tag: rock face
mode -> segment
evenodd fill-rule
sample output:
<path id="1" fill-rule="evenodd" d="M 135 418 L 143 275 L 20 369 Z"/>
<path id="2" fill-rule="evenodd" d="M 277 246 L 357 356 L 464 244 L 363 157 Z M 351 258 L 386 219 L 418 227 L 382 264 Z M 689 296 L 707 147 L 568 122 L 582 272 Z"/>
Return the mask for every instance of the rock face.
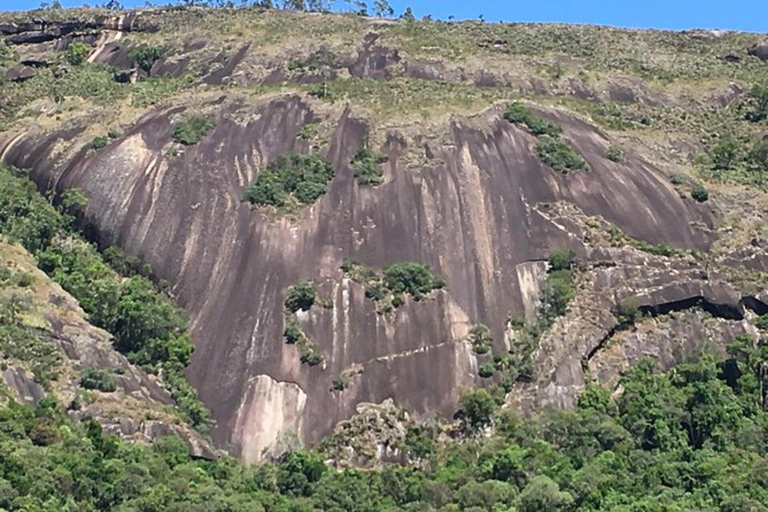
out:
<path id="1" fill-rule="evenodd" d="M 297 384 L 285 382 L 278 382 L 266 375 L 258 375 L 248 381 L 241 403 L 236 414 L 233 443 L 238 447 L 242 460 L 246 462 L 255 462 L 267 457 L 280 455 L 285 446 L 280 444 L 288 436 L 301 434 L 307 395 Z"/>
<path id="2" fill-rule="evenodd" d="M 227 120 L 223 114 L 243 105 L 224 101 L 217 127 L 206 139 L 177 158 L 164 155 L 176 109 L 154 111 L 143 118 L 120 139 L 96 154 L 81 152 L 67 162 L 53 162 L 50 151 L 64 143 L 63 134 L 5 139 L 0 146 L 5 161 L 30 170 L 43 189 L 81 187 L 89 197 L 88 216 L 98 226 L 104 242 L 114 242 L 151 263 L 160 277 L 171 280 L 180 301 L 190 315 L 197 349 L 188 375 L 217 419 L 216 440 L 236 446 L 245 458 L 255 461 L 279 432 L 291 427 L 305 442 L 315 442 L 339 420 L 351 415 L 358 401 L 380 402 L 390 396 L 420 412 L 453 413 L 459 390 L 475 383 L 477 362 L 463 341 L 472 323 L 488 324 L 501 349 L 508 315 L 533 312 L 535 268 L 530 262 L 545 260 L 551 249 L 574 244 L 569 228 L 540 214 L 536 204 L 562 200 L 616 223 L 634 237 L 686 247 L 707 247 L 708 235 L 697 227 L 711 222 L 705 209 L 680 198 L 661 172 L 634 156 L 616 164 L 601 157 L 611 142 L 585 122 L 553 111 L 541 112 L 564 127 L 565 136 L 590 163 L 592 171 L 562 175 L 543 165 L 533 152 L 534 137 L 490 111 L 482 118 L 483 130 L 457 120 L 450 125 L 451 143 L 428 148 L 442 164 L 413 171 L 399 163 L 406 147 L 395 133 L 384 143 L 386 184 L 373 189 L 356 184 L 349 162 L 366 135 L 366 127 L 347 110 L 337 120 L 326 154 L 338 171 L 326 194 L 294 223 L 273 219 L 241 202 L 245 187 L 254 180 L 259 167 L 284 151 L 303 147 L 295 135 L 315 115 L 304 99 L 289 96 L 256 106 L 256 119 L 243 125 Z M 377 268 L 397 261 L 422 260 L 447 280 L 447 289 L 422 302 L 407 302 L 390 321 L 378 315 L 360 286 L 342 278 L 339 268 L 343 258 L 355 258 Z M 327 360 L 322 367 L 302 366 L 295 347 L 283 342 L 283 304 L 287 287 L 307 279 L 318 283 L 331 308 L 313 308 L 300 323 Z M 355 365 L 364 369 L 343 394 L 330 393 L 330 378 Z"/>

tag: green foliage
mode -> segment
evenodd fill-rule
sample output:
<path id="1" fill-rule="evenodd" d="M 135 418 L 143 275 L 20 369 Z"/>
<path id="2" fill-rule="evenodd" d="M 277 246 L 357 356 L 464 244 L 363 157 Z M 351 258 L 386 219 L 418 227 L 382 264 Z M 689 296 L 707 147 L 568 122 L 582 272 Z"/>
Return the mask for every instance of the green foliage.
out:
<path id="1" fill-rule="evenodd" d="M 659 256 L 671 257 L 681 254 L 682 250 L 667 244 L 653 244 L 646 241 L 631 238 L 624 234 L 618 226 L 612 225 L 608 228 L 608 232 L 612 245 L 616 247 L 626 246 L 630 246 L 642 251 Z"/>
<path id="2" fill-rule="evenodd" d="M 296 322 L 294 320 L 287 324 L 285 328 L 283 334 L 287 344 L 294 344 L 301 341 L 304 337 L 303 333 Z"/>
<path id="3" fill-rule="evenodd" d="M 27 327 L 21 322 L 20 315 L 29 309 L 30 302 L 28 297 L 15 293 L 0 297 L 0 351 L 6 357 L 14 358 L 27 364 L 34 376 L 36 381 L 46 387 L 57 376 L 62 358 L 62 353 L 58 345 L 43 332 Z M 15 277 L 15 273 L 11 278 Z"/>
<path id="4" fill-rule="evenodd" d="M 80 66 L 86 62 L 91 50 L 90 46 L 82 42 L 75 41 L 69 44 L 65 53 L 65 58 L 68 63 L 74 66 Z"/>
<path id="5" fill-rule="evenodd" d="M 290 153 L 280 156 L 258 175 L 256 182 L 248 188 L 245 197 L 251 204 L 262 206 L 269 205 L 277 207 L 286 206 L 292 199 L 302 204 L 312 204 L 326 192 L 328 182 L 333 178 L 335 171 L 331 163 L 321 156 Z"/>
<path id="6" fill-rule="evenodd" d="M 418 301 L 433 290 L 443 288 L 445 284 L 443 279 L 433 273 L 427 265 L 415 262 L 400 262 L 387 266 L 381 273 L 355 260 L 344 260 L 341 266 L 342 271 L 352 279 L 365 287 L 366 297 L 376 301 L 379 314 L 388 314 L 405 303 L 404 294 L 408 293 Z"/>
<path id="7" fill-rule="evenodd" d="M 96 368 L 86 368 L 82 373 L 80 380 L 80 385 L 84 388 L 90 390 L 96 390 L 104 392 L 114 392 L 117 388 L 117 382 L 115 376 L 106 369 Z"/>
<path id="8" fill-rule="evenodd" d="M 635 324 L 635 323 L 642 315 L 636 301 L 632 299 L 628 299 L 619 302 L 613 311 L 613 313 L 619 324 L 619 328 L 623 329 Z"/>
<path id="9" fill-rule="evenodd" d="M 711 156 L 713 168 L 716 170 L 728 170 L 732 169 L 736 166 L 738 159 L 738 145 L 734 138 L 725 138 L 718 143 L 711 151 Z"/>
<path id="10" fill-rule="evenodd" d="M 492 361 L 487 361 L 479 367 L 478 374 L 482 378 L 489 378 L 493 376 L 495 372 L 495 367 Z"/>
<path id="11" fill-rule="evenodd" d="M 572 274 L 570 270 L 550 270 L 547 276 L 543 293 L 542 301 L 544 306 L 543 315 L 553 318 L 564 315 L 567 309 L 568 304 L 575 294 L 572 279 Z"/>
<path id="12" fill-rule="evenodd" d="M 708 200 L 709 196 L 707 189 L 700 185 L 695 185 L 691 192 L 691 197 L 698 202 L 705 202 Z"/>
<path id="13" fill-rule="evenodd" d="M 586 161 L 577 154 L 565 141 L 558 137 L 542 136 L 536 145 L 535 150 L 543 162 L 559 172 L 564 173 L 577 170 L 586 170 L 588 167 Z"/>
<path id="14" fill-rule="evenodd" d="M 102 252 L 102 256 L 105 261 L 114 271 L 123 276 L 131 277 L 139 275 L 147 278 L 151 278 L 153 272 L 151 266 L 147 263 L 142 262 L 139 258 L 129 255 L 116 246 L 110 246 Z"/>
<path id="15" fill-rule="evenodd" d="M 97 150 L 107 146 L 106 145 L 109 143 L 109 138 L 104 136 L 98 136 L 93 139 L 90 144 L 91 149 Z"/>
<path id="16" fill-rule="evenodd" d="M 749 94 L 751 102 L 750 109 L 745 116 L 746 119 L 751 122 L 759 122 L 765 120 L 768 116 L 768 82 L 766 85 L 760 84 L 755 84 L 752 88 Z"/>
<path id="17" fill-rule="evenodd" d="M 332 379 L 331 383 L 333 391 L 342 391 L 346 389 L 349 384 L 350 378 L 348 374 L 342 372 L 342 373 L 335 375 Z"/>
<path id="18" fill-rule="evenodd" d="M 504 118 L 511 123 L 525 125 L 535 136 L 548 135 L 556 138 L 563 131 L 559 125 L 549 122 L 542 118 L 534 114 L 524 105 L 518 102 L 514 102 L 509 106 L 504 115 Z"/>
<path id="19" fill-rule="evenodd" d="M 303 282 L 289 288 L 285 302 L 285 316 L 286 326 L 283 333 L 286 343 L 296 345 L 299 352 L 299 357 L 301 362 L 310 366 L 314 366 L 320 364 L 323 360 L 322 352 L 314 347 L 308 336 L 303 332 L 299 326 L 296 314 L 299 311 L 308 311 L 315 303 L 317 299 L 317 291 L 314 285 L 310 282 Z"/>
<path id="20" fill-rule="evenodd" d="M 59 232 L 63 226 L 62 218 L 56 210 L 38 191 L 34 183 L 28 179 L 24 172 L 10 168 L 0 166 L 0 232 L 11 239 L 18 242 L 33 253 L 47 246 L 55 234 Z"/>
<path id="21" fill-rule="evenodd" d="M 215 127 L 215 123 L 212 119 L 202 116 L 194 116 L 186 120 L 174 124 L 173 139 L 182 144 L 188 146 L 198 144 L 205 136 L 209 132 Z"/>
<path id="22" fill-rule="evenodd" d="M 442 278 L 433 274 L 428 265 L 415 262 L 403 262 L 392 264 L 386 267 L 383 272 L 384 283 L 393 294 L 408 293 L 418 301 L 433 290 L 442 288 L 446 285 Z"/>
<path id="23" fill-rule="evenodd" d="M 459 413 L 465 430 L 470 433 L 475 433 L 485 428 L 491 424 L 493 415 L 498 410 L 499 405 L 494 397 L 486 389 L 481 388 L 465 390 L 460 393 L 459 404 L 460 408 Z"/>
<path id="24" fill-rule="evenodd" d="M 317 291 L 314 285 L 310 282 L 303 282 L 289 288 L 285 302 L 285 306 L 292 314 L 300 310 L 305 311 L 309 310 L 314 303 L 317 296 Z"/>
<path id="25" fill-rule="evenodd" d="M 568 249 L 566 250 L 554 250 L 550 255 L 548 259 L 548 263 L 550 271 L 571 270 L 576 262 L 576 252 L 572 249 Z"/>
<path id="26" fill-rule="evenodd" d="M 142 44 L 130 53 L 130 58 L 132 59 L 136 66 L 149 73 L 154 63 L 162 57 L 165 51 L 161 47 L 150 45 Z"/>
<path id="27" fill-rule="evenodd" d="M 766 331 L 768 331 L 768 313 L 760 316 L 755 323 L 755 326 L 759 329 Z"/>
<path id="28" fill-rule="evenodd" d="M 381 165 L 387 161 L 387 156 L 375 153 L 366 146 L 359 149 L 352 160 L 352 164 L 354 169 L 354 175 L 358 182 L 362 185 L 376 186 L 382 184 L 384 180 Z"/>
<path id="29" fill-rule="evenodd" d="M 628 369 L 620 380 L 621 394 L 591 385 L 580 394 L 576 410 L 544 413 L 523 418 L 499 409 L 499 399 L 486 389 L 462 391 L 458 416 L 465 435 L 456 441 L 442 434 L 444 428 L 432 421 L 410 423 L 399 449 L 424 469 L 391 464 L 376 470 L 332 469 L 325 464 L 328 455 L 317 451 L 294 450 L 275 462 L 246 467 L 227 457 L 212 461 L 189 459 L 185 443 L 176 437 L 161 438 L 150 446 L 129 444 L 104 432 L 94 420 L 71 421 L 56 401 L 46 397 L 35 407 L 9 402 L 0 409 L 0 505 L 8 510 L 113 510 L 269 511 L 330 510 L 383 512 L 392 510 L 491 511 L 495 510 L 589 512 L 679 510 L 722 512 L 762 510 L 768 506 L 768 489 L 762 476 L 768 465 L 768 423 L 764 395 L 764 346 L 749 338 L 736 340 L 726 359 L 706 357 L 697 362 L 681 364 L 665 375 L 648 359 Z M 496 432 L 477 436 L 493 424 Z"/>
<path id="30" fill-rule="evenodd" d="M 623 151 L 619 148 L 615 146 L 612 146 L 607 149 L 605 157 L 609 160 L 615 162 L 622 162 L 624 159 L 624 155 Z"/>
<path id="31" fill-rule="evenodd" d="M 60 209 L 66 224 L 72 227 L 77 223 L 81 222 L 84 217 L 88 202 L 87 196 L 81 189 L 75 188 L 68 188 L 60 195 Z"/>
<path id="32" fill-rule="evenodd" d="M 476 324 L 470 329 L 469 340 L 476 354 L 481 355 L 488 353 L 491 350 L 493 341 L 488 328 L 482 324 Z"/>
<path id="33" fill-rule="evenodd" d="M 670 182 L 674 185 L 681 185 L 685 183 L 685 177 L 682 175 L 678 173 L 673 173 L 669 176 Z"/>

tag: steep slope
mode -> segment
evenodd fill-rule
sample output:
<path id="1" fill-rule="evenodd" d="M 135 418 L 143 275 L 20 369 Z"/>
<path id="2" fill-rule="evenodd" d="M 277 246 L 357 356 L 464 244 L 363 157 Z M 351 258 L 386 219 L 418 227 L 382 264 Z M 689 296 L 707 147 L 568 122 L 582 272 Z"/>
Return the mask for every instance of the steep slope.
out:
<path id="1" fill-rule="evenodd" d="M 259 460 L 292 431 L 309 444 L 318 440 L 362 403 L 392 399 L 417 411 L 453 414 L 460 389 L 481 383 L 477 367 L 488 358 L 476 355 L 467 339 L 473 324 L 488 325 L 497 355 L 516 343 L 508 320 L 521 315 L 534 320 L 545 284 L 546 260 L 554 249 L 573 248 L 584 263 L 583 283 L 568 315 L 553 326 L 536 349 L 534 382 L 519 382 L 509 398 L 530 410 L 552 405 L 568 407 L 590 376 L 583 362 L 610 337 L 617 321 L 611 308 L 627 296 L 638 297 L 648 312 L 704 298 L 744 313 L 745 303 L 757 311 L 765 305 L 757 293 L 695 277 L 708 263 L 678 255 L 647 258 L 638 249 L 629 254 L 600 251 L 586 217 L 616 225 L 631 239 L 705 252 L 724 237 L 716 229 L 723 216 L 715 201 L 699 203 L 690 197 L 691 179 L 673 184 L 663 163 L 678 172 L 680 159 L 646 134 L 609 134 L 579 112 L 616 101 L 627 103 L 620 116 L 712 102 L 621 72 L 619 63 L 600 60 L 611 44 L 643 41 L 656 51 L 655 71 L 698 63 L 693 51 L 674 64 L 670 41 L 746 53 L 747 35 L 731 34 L 707 43 L 707 34 L 648 34 L 574 27 L 596 45 L 572 62 L 574 78 L 545 80 L 531 69 L 559 63 L 549 52 L 539 60 L 497 51 L 514 43 L 515 30 L 500 38 L 495 27 L 425 25 L 429 36 L 446 43 L 425 63 L 428 39 L 410 24 L 328 15 L 325 27 L 310 16 L 249 11 L 231 20 L 232 33 L 209 28 L 222 14 L 213 10 L 134 13 L 117 19 L 81 14 L 83 22 L 66 32 L 62 22 L 2 29 L 21 54 L 52 62 L 73 40 L 93 43 L 88 60 L 123 68 L 134 66 L 138 44 L 164 44 L 164 56 L 132 76 L 150 75 L 134 84 L 116 84 L 104 68 L 74 67 L 57 79 L 51 68 L 17 88 L 35 115 L 13 114 L 9 131 L 0 134 L 0 158 L 27 170 L 43 191 L 81 188 L 88 197 L 88 228 L 103 246 L 114 243 L 151 264 L 158 277 L 172 282 L 174 293 L 191 318 L 196 351 L 187 375 L 218 421 L 213 437 L 248 461 Z M 293 150 L 325 155 L 336 171 L 325 192 L 314 204 L 291 212 L 252 206 L 243 201 L 246 189 L 280 155 Z M 391 314 L 380 315 L 364 287 L 341 271 L 344 259 L 355 259 L 377 270 L 396 262 L 425 262 L 447 285 L 417 302 L 410 297 Z M 531 104 L 532 113 L 562 128 L 562 137 L 590 168 L 561 174 L 541 160 L 537 137 L 526 128 L 503 119 L 505 106 L 522 93 L 589 99 L 571 109 Z M 313 366 L 302 364 L 298 346 L 286 343 L 282 334 L 290 322 L 283 307 L 289 288 L 303 281 L 314 281 L 321 300 L 295 317 L 324 362 Z M 360 185 L 351 161 L 364 145 L 385 156 L 382 185 Z M 208 116 L 216 125 L 195 144 L 182 146 L 173 136 L 177 126 L 196 115 Z M 287 39 L 305 21 L 312 37 L 325 37 L 328 45 L 299 49 Z M 724 90 L 725 62 L 706 60 L 706 78 L 716 82 L 707 94 Z M 445 51 L 451 48 L 498 64 L 499 77 Z M 749 57 L 739 69 L 744 80 L 768 74 L 759 58 Z M 577 84 L 577 70 L 592 57 L 598 70 Z M 545 49 L 562 29 L 542 29 Z M 53 83 L 53 99 L 29 86 Z M 610 147 L 625 146 L 621 160 L 606 158 Z M 334 391 L 334 377 L 349 377 L 347 388 Z M 765 208 L 757 205 L 753 226 L 764 222 Z M 259 45 L 236 32 L 265 35 Z M 694 130 L 669 145 L 688 143 Z M 743 257 L 733 256 L 732 266 L 742 267 Z M 525 27 L 521 34 L 531 38 L 536 28 Z M 107 131 L 116 133 L 95 145 Z"/>
<path id="2" fill-rule="evenodd" d="M 89 324 L 82 310 L 71 296 L 39 270 L 30 256 L 23 248 L 0 239 L 0 271 L 5 277 L 0 285 L 0 301 L 3 313 L 3 397 L 34 405 L 50 391 L 65 406 L 72 418 L 92 418 L 101 423 L 106 432 L 117 434 L 128 440 L 148 442 L 169 435 L 179 435 L 189 446 L 191 456 L 213 458 L 217 454 L 206 440 L 172 413 L 172 396 L 158 380 L 128 362 L 126 358 L 114 350 L 107 333 Z M 91 385 L 82 383 L 91 375 Z"/>

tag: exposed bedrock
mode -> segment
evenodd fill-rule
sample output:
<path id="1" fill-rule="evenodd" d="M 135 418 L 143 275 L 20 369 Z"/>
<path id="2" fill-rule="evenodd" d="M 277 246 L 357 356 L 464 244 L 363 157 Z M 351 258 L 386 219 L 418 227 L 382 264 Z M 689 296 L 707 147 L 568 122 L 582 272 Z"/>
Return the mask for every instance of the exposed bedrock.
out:
<path id="1" fill-rule="evenodd" d="M 654 357 L 665 369 L 694 358 L 701 353 L 724 350 L 725 344 L 737 335 L 744 333 L 755 335 L 755 330 L 745 318 L 749 310 L 761 314 L 762 302 L 754 296 L 744 296 L 715 271 L 709 272 L 692 258 L 668 258 L 653 256 L 631 248 L 589 249 L 584 258 L 589 267 L 578 276 L 580 292 L 570 305 L 567 315 L 557 319 L 553 327 L 544 335 L 534 356 L 536 373 L 532 382 L 518 385 L 514 405 L 525 412 L 548 408 L 570 408 L 575 405 L 577 396 L 591 377 L 604 384 L 616 384 L 621 372 L 632 364 L 646 357 Z M 615 314 L 616 308 L 623 304 L 630 304 L 654 319 L 641 322 L 639 326 L 621 325 Z"/>
<path id="2" fill-rule="evenodd" d="M 314 115 L 306 101 L 292 95 L 248 108 L 258 114 L 238 123 L 223 114 L 247 106 L 223 99 L 217 126 L 201 143 L 174 157 L 163 151 L 172 133 L 171 120 L 182 108 L 151 112 L 101 151 L 67 150 L 78 129 L 56 134 L 0 134 L 0 154 L 7 163 L 31 169 L 33 178 L 44 189 L 82 188 L 89 197 L 87 217 L 97 227 L 102 243 L 115 243 L 152 264 L 158 276 L 173 282 L 175 294 L 189 315 L 197 348 L 188 375 L 219 422 L 213 434 L 219 443 L 233 446 L 249 460 L 256 460 L 266 446 L 262 441 L 292 430 L 306 442 L 314 442 L 338 421 L 353 415 L 357 402 L 377 402 L 389 397 L 418 411 L 453 412 L 459 390 L 474 383 L 476 361 L 464 340 L 470 325 L 479 321 L 489 326 L 499 349 L 503 348 L 505 323 L 510 314 L 531 314 L 541 263 L 555 247 L 574 247 L 584 252 L 577 225 L 542 215 L 536 205 L 563 200 L 617 224 L 632 237 L 684 247 L 708 247 L 708 232 L 694 227 L 712 225 L 707 208 L 680 197 L 661 171 L 630 155 L 620 164 L 603 158 L 610 141 L 590 125 L 561 113 L 545 113 L 564 126 L 564 135 L 589 162 L 592 171 L 562 175 L 543 165 L 533 150 L 535 137 L 501 119 L 496 109 L 470 123 L 457 120 L 450 125 L 451 144 L 429 148 L 439 165 L 411 171 L 400 162 L 406 144 L 398 134 L 390 133 L 382 150 L 388 154 L 384 184 L 375 188 L 357 186 L 349 162 L 366 137 L 366 126 L 347 111 L 337 120 L 326 154 L 338 170 L 326 195 L 294 221 L 253 210 L 241 200 L 245 187 L 254 180 L 260 166 L 286 150 L 305 149 L 297 133 Z M 378 315 L 360 286 L 342 278 L 339 266 L 343 258 L 355 258 L 373 267 L 411 260 L 426 262 L 447 281 L 447 288 L 419 302 L 408 301 L 388 320 Z M 296 347 L 283 342 L 283 304 L 287 287 L 304 280 L 314 280 L 330 304 L 299 315 L 300 324 L 325 357 L 325 364 L 312 367 L 300 364 Z M 344 392 L 330 392 L 331 377 L 351 367 L 363 367 Z"/>

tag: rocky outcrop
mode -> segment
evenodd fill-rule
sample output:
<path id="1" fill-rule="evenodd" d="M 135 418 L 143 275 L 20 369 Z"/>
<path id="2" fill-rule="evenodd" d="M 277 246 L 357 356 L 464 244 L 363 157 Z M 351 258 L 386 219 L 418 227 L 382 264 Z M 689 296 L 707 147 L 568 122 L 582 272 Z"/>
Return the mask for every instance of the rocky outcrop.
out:
<path id="1" fill-rule="evenodd" d="M 197 432 L 168 413 L 167 409 L 173 402 L 169 393 L 156 378 L 129 363 L 127 359 L 112 348 L 109 334 L 89 324 L 76 301 L 35 266 L 31 258 L 22 248 L 0 241 L 0 252 L 4 259 L 3 263 L 33 276 L 33 283 L 25 293 L 34 313 L 32 321 L 48 342 L 56 346 L 62 355 L 56 378 L 51 384 L 50 389 L 73 417 L 90 417 L 99 421 L 106 430 L 130 440 L 147 442 L 166 435 L 178 435 L 187 442 L 192 456 L 204 458 L 215 458 L 217 453 L 210 443 Z M 22 403 L 33 404 L 45 396 L 46 391 L 26 367 L 26 363 L 5 356 L 2 381 L 11 391 L 13 397 Z M 98 368 L 116 376 L 117 389 L 112 392 L 91 391 L 89 400 L 82 400 L 79 376 L 86 368 Z"/>
<path id="2" fill-rule="evenodd" d="M 265 458 L 275 458 L 291 447 L 288 443 L 293 435 L 300 441 L 307 395 L 297 384 L 285 382 L 278 382 L 266 375 L 259 375 L 249 380 L 236 415 L 233 442 L 240 454 L 241 459 L 247 463 L 257 462 Z"/>
<path id="3" fill-rule="evenodd" d="M 406 411 L 396 406 L 393 400 L 388 399 L 379 404 L 369 403 L 358 404 L 352 417 L 339 423 L 328 438 L 323 441 L 322 448 L 331 458 L 331 463 L 338 467 L 372 468 L 380 466 L 388 462 L 405 462 L 407 458 L 403 449 L 409 426 L 415 424 L 415 419 Z"/>

